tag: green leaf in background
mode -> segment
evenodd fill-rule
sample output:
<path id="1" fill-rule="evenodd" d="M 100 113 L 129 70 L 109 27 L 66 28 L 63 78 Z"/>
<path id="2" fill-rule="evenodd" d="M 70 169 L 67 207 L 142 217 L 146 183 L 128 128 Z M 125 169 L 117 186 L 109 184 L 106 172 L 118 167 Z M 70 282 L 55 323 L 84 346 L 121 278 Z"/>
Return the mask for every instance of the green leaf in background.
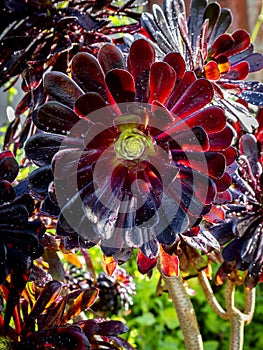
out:
<path id="1" fill-rule="evenodd" d="M 204 350 L 219 350 L 219 345 L 221 344 L 217 341 L 210 340 L 206 341 L 204 343 Z"/>
<path id="2" fill-rule="evenodd" d="M 148 312 L 141 316 L 136 317 L 134 321 L 139 324 L 142 325 L 146 326 L 150 326 L 154 324 L 156 322 L 156 318 L 154 316 L 151 312 Z"/>
<path id="3" fill-rule="evenodd" d="M 168 335 L 168 336 L 165 337 L 164 340 L 161 345 L 160 349 L 167 350 L 180 350 L 177 345 L 176 346 L 175 339 L 173 337 Z"/>
<path id="4" fill-rule="evenodd" d="M 179 327 L 179 323 L 174 307 L 171 306 L 163 310 L 163 314 L 164 324 L 170 329 L 176 329 L 174 328 Z"/>

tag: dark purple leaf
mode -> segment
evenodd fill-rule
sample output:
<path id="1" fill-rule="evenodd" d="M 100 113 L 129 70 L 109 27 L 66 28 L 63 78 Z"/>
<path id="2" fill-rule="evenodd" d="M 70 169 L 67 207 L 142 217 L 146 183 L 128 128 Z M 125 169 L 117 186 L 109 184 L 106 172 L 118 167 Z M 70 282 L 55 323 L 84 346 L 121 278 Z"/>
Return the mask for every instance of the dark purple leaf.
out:
<path id="1" fill-rule="evenodd" d="M 251 167 L 253 175 L 254 175 L 257 179 L 259 175 L 258 160 L 258 150 L 257 141 L 254 135 L 246 134 L 245 133 L 240 140 L 240 152 L 247 157 L 249 163 Z"/>
<path id="2" fill-rule="evenodd" d="M 32 119 L 35 125 L 40 129 L 44 131 L 49 132 L 65 135 L 67 135 L 69 132 L 75 125 L 79 121 L 79 117 L 73 112 L 73 110 L 63 104 L 58 102 L 52 101 L 46 103 L 39 108 L 35 113 L 33 113 Z"/>
<path id="3" fill-rule="evenodd" d="M 0 207 L 1 221 L 1 225 L 7 224 L 7 226 L 11 222 L 15 222 L 17 225 L 26 224 L 28 220 L 28 212 L 25 206 L 21 204 L 14 205 L 13 203 Z"/>
<path id="4" fill-rule="evenodd" d="M 217 38 L 212 45 L 213 51 L 212 57 L 216 57 L 222 54 L 225 55 L 226 52 L 230 51 L 234 46 L 235 42 L 233 38 L 230 34 L 223 34 L 218 37 Z"/>
<path id="5" fill-rule="evenodd" d="M 190 128 L 197 126 L 202 127 L 209 135 L 215 133 L 222 131 L 226 125 L 226 118 L 223 109 L 219 107 L 207 107 L 193 114 L 186 118 L 181 122 L 175 123 L 175 125 L 171 128 L 174 132 L 178 130 L 182 127 L 182 123 L 186 125 Z"/>
<path id="6" fill-rule="evenodd" d="M 164 62 L 156 62 L 151 65 L 150 74 L 150 90 L 149 103 L 155 100 L 159 101 L 160 103 L 164 104 L 169 96 L 174 86 L 176 79 L 176 75 L 174 69 L 168 64 Z"/>
<path id="7" fill-rule="evenodd" d="M 175 70 L 177 79 L 182 79 L 183 76 L 185 72 L 186 66 L 185 61 L 181 55 L 182 54 L 180 54 L 176 52 L 171 52 L 164 57 L 163 61 L 167 63 Z"/>
<path id="8" fill-rule="evenodd" d="M 198 79 L 192 83 L 176 103 L 171 110 L 175 115 L 179 115 L 182 119 L 202 108 L 212 100 L 214 93 L 213 87 L 210 82 L 205 79 Z"/>
<path id="9" fill-rule="evenodd" d="M 242 80 L 246 79 L 249 73 L 249 64 L 245 61 L 243 62 L 241 62 L 230 68 L 230 71 L 224 75 L 224 78 L 232 80 Z"/>
<path id="10" fill-rule="evenodd" d="M 152 14 L 145 12 L 143 12 L 141 16 L 141 23 L 142 25 L 152 37 L 156 42 L 157 40 L 157 36 L 156 34 L 159 29 L 154 20 Z"/>
<path id="11" fill-rule="evenodd" d="M 192 151 L 199 152 L 208 151 L 209 149 L 209 140 L 207 135 L 205 131 L 202 127 L 198 126 L 197 126 L 190 129 L 186 129 L 186 131 L 184 132 L 179 132 L 172 135 L 173 136 L 173 140 L 177 140 L 175 141 L 171 141 L 170 146 L 171 149 L 175 150 L 176 148 L 185 151 Z"/>
<path id="12" fill-rule="evenodd" d="M 110 338 L 116 343 L 116 345 L 117 343 L 119 347 L 120 345 L 122 349 L 127 350 L 132 350 L 136 349 L 132 346 L 125 340 L 120 337 L 117 337 L 115 336 Z"/>
<path id="13" fill-rule="evenodd" d="M 88 350 L 90 349 L 90 345 L 89 341 L 82 330 L 76 326 L 69 326 L 61 327 L 61 326 L 46 330 L 42 330 L 37 332 L 31 332 L 28 336 L 23 342 L 23 347 L 29 350 L 33 350 L 40 346 L 44 348 L 48 341 L 48 344 L 55 348 L 71 349 Z"/>
<path id="14" fill-rule="evenodd" d="M 128 66 L 129 70 L 133 76 L 135 81 L 136 93 L 136 99 L 142 102 L 147 102 L 149 97 L 148 84 L 151 64 L 155 62 L 155 51 L 150 43 L 143 39 L 139 39 L 132 44 L 128 58 Z"/>
<path id="15" fill-rule="evenodd" d="M 37 193 L 42 196 L 46 195 L 48 191 L 48 187 L 50 183 L 53 179 L 53 174 L 50 166 L 48 165 L 35 170 L 30 174 L 29 179 L 29 185 L 33 191 Z"/>
<path id="16" fill-rule="evenodd" d="M 248 215 L 238 220 L 233 226 L 233 232 L 236 237 L 240 238 L 245 239 L 250 236 L 254 234 L 255 228 L 258 226 L 259 222 L 259 218 L 256 216 L 252 214 L 253 215 Z"/>
<path id="17" fill-rule="evenodd" d="M 7 155 L 7 156 L 1 159 L 0 157 L 0 179 L 10 182 L 14 181 L 14 180 L 18 174 L 19 170 L 19 166 L 15 158 Z"/>
<path id="18" fill-rule="evenodd" d="M 231 56 L 237 53 L 241 52 L 245 50 L 249 47 L 250 43 L 250 37 L 249 33 L 242 29 L 236 29 L 232 34 L 232 38 L 234 39 L 235 43 L 233 47 L 231 48 L 226 52 L 224 54 L 228 56 Z"/>
<path id="19" fill-rule="evenodd" d="M 72 9 L 70 8 L 66 8 L 65 10 L 67 14 L 68 15 L 76 17 L 79 25 L 88 32 L 99 29 L 100 28 L 106 24 L 108 22 L 101 20 L 102 21 L 97 20 L 88 13 L 86 11 L 84 12 L 74 8 Z"/>
<path id="20" fill-rule="evenodd" d="M 39 244 L 38 239 L 35 233 L 36 232 L 34 232 L 30 230 L 30 225 L 29 227 L 25 226 L 20 229 L 15 227 L 12 229 L 8 228 L 11 226 L 0 225 L 0 233 L 1 241 L 3 241 L 8 247 L 9 248 L 13 248 L 23 252 L 33 257 L 37 255 L 37 251 L 39 247 Z"/>
<path id="21" fill-rule="evenodd" d="M 191 72 L 192 71 L 188 71 L 183 75 L 182 79 L 171 94 L 167 101 L 165 105 L 167 109 L 171 110 L 172 107 L 177 103 L 180 98 L 185 92 L 187 89 L 196 79 L 195 73 Z"/>
<path id="22" fill-rule="evenodd" d="M 37 165 L 41 166 L 50 164 L 53 157 L 58 151 L 65 137 L 59 135 L 47 134 L 36 134 L 30 138 L 25 146 L 25 150 L 28 157 L 32 159 Z"/>
<path id="23" fill-rule="evenodd" d="M 172 152 L 174 162 L 175 161 L 180 165 L 191 168 L 196 169 L 194 170 L 200 171 L 212 177 L 212 178 L 219 179 L 223 174 L 225 170 L 225 157 L 221 153 L 215 152 L 204 152 L 204 154 L 197 153 L 193 152 Z"/>
<path id="24" fill-rule="evenodd" d="M 260 53 L 254 53 L 245 57 L 245 61 L 248 62 L 249 66 L 249 72 L 256 72 L 262 70 L 263 66 L 263 55 Z"/>
<path id="25" fill-rule="evenodd" d="M 207 0 L 192 0 L 191 2 L 190 15 L 188 23 L 188 29 L 189 35 L 191 42 L 191 46 L 194 52 L 198 41 L 199 34 L 200 35 L 203 22 L 204 15 L 207 4 Z"/>
<path id="26" fill-rule="evenodd" d="M 233 135 L 234 137 L 233 131 L 228 125 L 227 127 L 222 130 L 223 131 L 213 133 L 209 135 L 210 151 L 220 151 L 228 148 L 231 144 L 233 140 Z"/>
<path id="27" fill-rule="evenodd" d="M 232 21 L 232 14 L 230 10 L 225 8 L 221 9 L 220 15 L 212 33 L 209 42 L 209 44 L 212 44 L 217 38 L 219 36 L 226 32 L 229 26 L 231 25 Z"/>
<path id="28" fill-rule="evenodd" d="M 213 181 L 206 175 L 202 172 L 202 173 L 195 171 L 192 169 L 185 169 L 180 171 L 179 176 L 180 182 L 181 180 L 183 184 L 185 184 L 189 187 L 193 187 L 195 195 L 203 204 L 208 204 L 212 203 L 215 197 L 216 193 L 216 187 Z"/>
<path id="29" fill-rule="evenodd" d="M 112 70 L 113 69 L 125 69 L 125 60 L 123 55 L 121 51 L 114 45 L 110 44 L 106 44 L 102 46 L 102 47 L 99 51 L 97 56 L 101 66 L 105 74 Z"/>
<path id="30" fill-rule="evenodd" d="M 128 329 L 126 325 L 123 322 L 119 321 L 113 321 L 109 320 L 111 321 L 106 321 L 97 323 L 98 329 L 96 332 L 96 334 L 103 336 L 116 336 L 120 334 L 126 333 Z"/>
<path id="31" fill-rule="evenodd" d="M 117 103 L 128 102 L 133 102 L 135 99 L 135 83 L 133 77 L 128 71 L 120 69 L 113 69 L 106 74 L 106 82 L 109 89 L 114 99 Z"/>
<path id="32" fill-rule="evenodd" d="M 156 32 L 157 36 L 157 41 L 159 45 L 164 52 L 174 51 L 178 51 L 178 46 L 177 37 L 173 35 L 171 31 L 161 7 L 157 4 L 154 4 L 152 8 L 153 15 L 156 23 L 158 27 L 158 31 Z"/>
<path id="33" fill-rule="evenodd" d="M 170 245 L 174 243 L 177 237 L 175 233 L 173 231 L 170 226 L 168 226 L 162 232 L 157 235 L 157 240 L 158 238 L 159 243 L 167 245 Z M 168 223 L 166 224 L 168 225 Z"/>
<path id="34" fill-rule="evenodd" d="M 10 202 L 11 201 L 16 197 L 16 193 L 12 186 L 11 186 L 10 182 L 9 182 L 5 180 L 0 180 L 0 205 L 6 202 Z"/>
<path id="35" fill-rule="evenodd" d="M 263 106 L 263 93 L 261 92 L 245 90 L 243 90 L 241 96 L 240 96 L 243 100 L 260 107 Z"/>
<path id="36" fill-rule="evenodd" d="M 77 84 L 65 74 L 61 72 L 52 71 L 45 74 L 44 79 L 44 87 L 47 93 L 54 99 L 71 108 L 73 108 L 76 99 L 83 94 L 83 91 L 79 88 Z"/>
<path id="37" fill-rule="evenodd" d="M 220 12 L 221 9 L 219 4 L 215 2 L 207 5 L 207 6 L 204 13 L 204 17 L 203 21 L 205 21 L 207 19 L 209 20 L 208 24 L 208 28 L 206 38 L 206 39 L 208 42 L 213 31 L 219 16 Z"/>
<path id="38" fill-rule="evenodd" d="M 77 53 L 74 57 L 72 61 L 72 77 L 85 92 L 96 92 L 101 95 L 104 99 L 110 103 L 115 103 L 107 88 L 105 81 L 104 73 L 99 63 L 95 57 L 88 53 Z"/>
<path id="39" fill-rule="evenodd" d="M 246 61 L 247 61 L 247 57 L 251 55 L 256 55 L 258 54 L 253 54 L 254 50 L 254 45 L 251 43 L 247 49 L 241 52 L 237 53 L 230 57 L 229 58 L 230 61 L 233 66 L 234 64 L 245 60 Z"/>
<path id="40" fill-rule="evenodd" d="M 90 119 L 90 118 L 89 114 L 93 114 L 91 113 L 94 112 L 103 108 L 103 114 L 105 117 L 106 109 L 103 107 L 107 106 L 105 101 L 100 94 L 93 92 L 89 92 L 87 93 L 82 95 L 75 101 L 74 108 L 75 113 L 79 115 L 79 116 L 83 118 Z M 94 114 L 94 116 L 99 115 L 99 111 L 98 113 Z M 104 118 L 102 118 L 101 122 L 103 122 Z M 105 119 L 105 120 L 109 119 L 109 117 Z M 112 120 L 112 115 L 110 119 Z"/>
<path id="41" fill-rule="evenodd" d="M 215 181 L 217 189 L 218 192 L 222 192 L 229 188 L 232 182 L 232 179 L 230 175 L 226 172 L 225 172 L 223 176 L 218 180 L 215 179 L 214 181 Z"/>
<path id="42" fill-rule="evenodd" d="M 153 259 L 157 257 L 159 253 L 159 244 L 156 239 L 152 239 L 146 242 L 140 247 L 140 251 L 147 257 L 152 260 Z M 147 229 L 143 230 L 146 231 Z"/>
<path id="43" fill-rule="evenodd" d="M 241 239 L 239 240 L 234 240 L 227 245 L 223 250 L 222 254 L 225 261 L 226 260 L 228 262 L 234 261 L 236 257 L 236 256 L 241 249 L 243 244 L 243 240 Z"/>

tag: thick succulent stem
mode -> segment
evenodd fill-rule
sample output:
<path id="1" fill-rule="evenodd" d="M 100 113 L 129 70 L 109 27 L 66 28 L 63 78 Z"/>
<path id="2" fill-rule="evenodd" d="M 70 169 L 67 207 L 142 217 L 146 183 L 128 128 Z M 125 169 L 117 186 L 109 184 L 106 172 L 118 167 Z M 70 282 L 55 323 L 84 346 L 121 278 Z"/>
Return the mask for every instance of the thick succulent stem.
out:
<path id="1" fill-rule="evenodd" d="M 230 318 L 230 345 L 229 349 L 232 350 L 241 350 L 243 349 L 244 335 L 244 330 L 245 322 L 242 316 L 239 312 L 233 312 Z"/>
<path id="2" fill-rule="evenodd" d="M 205 295 L 206 299 L 209 304 L 219 317 L 225 320 L 229 320 L 227 312 L 225 311 L 219 303 L 214 294 L 206 274 L 203 270 L 199 272 L 198 277 L 200 285 Z"/>
<path id="3" fill-rule="evenodd" d="M 242 350 L 243 348 L 244 333 L 245 319 L 244 314 L 243 314 L 235 307 L 234 303 L 235 287 L 236 285 L 229 279 L 227 279 L 226 288 L 226 307 L 230 322 L 230 345 L 229 349 L 232 350 Z"/>
<path id="4" fill-rule="evenodd" d="M 248 325 L 252 320 L 254 314 L 256 297 L 256 288 L 252 288 L 252 289 L 246 287 L 245 290 L 245 302 L 244 313 L 247 318 L 246 319 L 245 325 Z"/>
<path id="5" fill-rule="evenodd" d="M 181 276 L 176 276 L 168 277 L 162 273 L 161 269 L 159 268 L 161 274 L 169 293 L 171 299 L 175 307 L 180 324 L 182 332 L 183 332 L 186 350 L 203 350 L 203 344 L 202 339 L 197 321 L 195 312 L 193 306 L 184 286 Z"/>
<path id="6" fill-rule="evenodd" d="M 225 320 L 230 320 L 230 350 L 243 350 L 244 334 L 244 329 L 245 325 L 249 324 L 252 320 L 255 307 L 255 301 L 256 289 L 254 288 L 252 289 L 245 287 L 244 291 L 245 293 L 245 299 L 244 312 L 238 310 L 235 306 L 235 302 L 234 298 L 235 294 L 235 290 L 236 284 L 229 279 L 227 279 L 225 296 L 226 302 L 226 312 L 218 302 L 214 294 L 208 279 L 206 275 L 205 271 L 200 271 L 198 276 L 200 284 L 202 288 L 207 300 L 209 304 L 219 317 Z"/>

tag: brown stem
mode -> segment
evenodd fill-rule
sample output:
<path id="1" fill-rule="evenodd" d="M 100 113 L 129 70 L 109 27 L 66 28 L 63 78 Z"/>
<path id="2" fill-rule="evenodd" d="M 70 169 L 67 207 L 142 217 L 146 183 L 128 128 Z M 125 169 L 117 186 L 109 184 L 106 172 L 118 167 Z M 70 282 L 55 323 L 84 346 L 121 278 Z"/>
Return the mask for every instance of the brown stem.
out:
<path id="1" fill-rule="evenodd" d="M 248 289 L 250 288 L 245 287 L 245 302 L 244 313 L 246 317 L 245 325 L 248 325 L 252 320 L 254 314 L 256 297 L 256 288 Z"/>
<path id="2" fill-rule="evenodd" d="M 176 276 L 168 277 L 162 273 L 162 271 L 159 266 L 159 270 L 165 283 L 176 310 L 178 318 L 184 337 L 185 345 L 187 350 L 203 350 L 203 344 L 202 339 L 197 321 L 195 312 L 193 306 L 184 286 L 181 276 Z"/>
<path id="3" fill-rule="evenodd" d="M 250 289 L 246 287 L 244 288 L 245 296 L 245 301 L 244 312 L 242 312 L 235 307 L 235 302 L 234 298 L 236 285 L 229 279 L 227 279 L 226 286 L 226 311 L 221 307 L 214 294 L 206 274 L 205 271 L 200 271 L 198 275 L 199 282 L 210 306 L 211 306 L 218 316 L 225 320 L 230 320 L 230 350 L 242 350 L 243 346 L 244 338 L 244 326 L 250 323 L 253 317 L 255 306 L 255 302 L 256 288 Z"/>
<path id="4" fill-rule="evenodd" d="M 243 349 L 244 335 L 244 330 L 245 322 L 241 314 L 239 313 L 232 313 L 232 314 L 230 318 L 230 350 L 241 350 Z"/>
<path id="5" fill-rule="evenodd" d="M 235 284 L 229 279 L 227 279 L 226 286 L 226 307 L 230 322 L 230 345 L 229 349 L 232 350 L 243 350 L 244 333 L 245 319 L 244 314 L 243 314 L 236 308 L 234 304 Z"/>
<path id="6" fill-rule="evenodd" d="M 206 274 L 204 270 L 203 270 L 199 272 L 198 276 L 199 282 L 204 293 L 206 297 L 206 299 L 209 304 L 219 317 L 225 320 L 228 320 L 229 318 L 227 313 L 226 312 L 219 303 L 215 296 L 208 279 Z"/>

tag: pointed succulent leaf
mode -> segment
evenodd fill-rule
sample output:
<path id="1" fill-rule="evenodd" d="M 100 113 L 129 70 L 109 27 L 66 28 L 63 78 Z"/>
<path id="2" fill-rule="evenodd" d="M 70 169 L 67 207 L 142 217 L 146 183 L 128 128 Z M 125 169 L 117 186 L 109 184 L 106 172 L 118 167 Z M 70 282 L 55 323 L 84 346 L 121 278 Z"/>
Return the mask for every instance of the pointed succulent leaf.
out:
<path id="1" fill-rule="evenodd" d="M 63 316 L 62 320 L 62 324 L 75 317 L 88 308 L 93 305 L 98 295 L 98 289 L 91 287 L 81 292 L 74 301 L 74 302 L 68 309 Z"/>

